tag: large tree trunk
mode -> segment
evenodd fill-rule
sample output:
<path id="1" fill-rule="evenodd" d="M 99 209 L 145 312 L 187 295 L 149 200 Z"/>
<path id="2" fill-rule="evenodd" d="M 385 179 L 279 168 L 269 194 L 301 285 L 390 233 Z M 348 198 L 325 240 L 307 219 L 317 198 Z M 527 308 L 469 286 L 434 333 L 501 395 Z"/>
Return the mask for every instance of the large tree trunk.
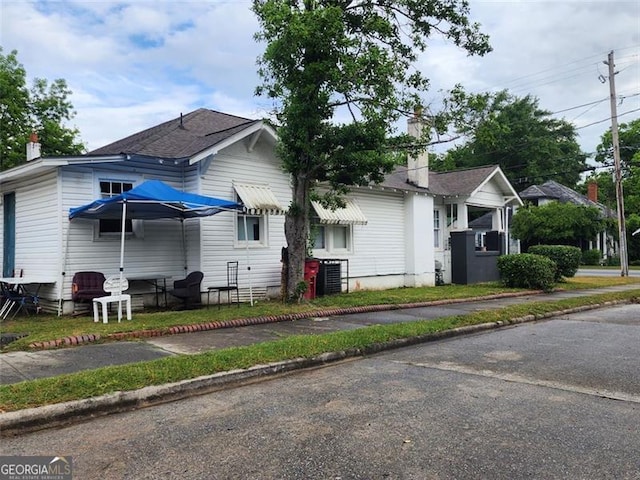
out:
<path id="1" fill-rule="evenodd" d="M 308 220 L 309 204 L 309 185 L 304 175 L 298 175 L 294 176 L 292 190 L 293 200 L 285 219 L 285 234 L 288 246 L 287 251 L 288 264 L 286 270 L 285 300 L 298 300 L 305 290 L 301 282 L 304 282 L 304 267 L 306 256 L 306 252 L 309 224 Z"/>

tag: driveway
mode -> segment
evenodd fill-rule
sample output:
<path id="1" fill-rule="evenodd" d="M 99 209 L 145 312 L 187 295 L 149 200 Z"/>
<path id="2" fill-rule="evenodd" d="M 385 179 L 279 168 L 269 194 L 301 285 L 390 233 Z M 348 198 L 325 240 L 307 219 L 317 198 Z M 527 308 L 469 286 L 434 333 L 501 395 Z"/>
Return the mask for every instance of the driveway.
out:
<path id="1" fill-rule="evenodd" d="M 640 305 L 627 305 L 592 311 L 413 347 L 289 375 L 142 410 L 102 418 L 67 428 L 2 439 L 3 454 L 72 455 L 75 478 L 202 479 L 303 479 L 640 479 L 640 462 Z"/>

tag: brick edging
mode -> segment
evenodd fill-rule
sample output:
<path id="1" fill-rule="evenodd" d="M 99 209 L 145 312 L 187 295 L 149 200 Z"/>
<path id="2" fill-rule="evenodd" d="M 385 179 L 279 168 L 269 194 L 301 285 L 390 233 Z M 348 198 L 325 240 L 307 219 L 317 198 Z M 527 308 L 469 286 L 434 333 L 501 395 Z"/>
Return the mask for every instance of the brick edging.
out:
<path id="1" fill-rule="evenodd" d="M 476 301 L 482 301 L 503 298 L 536 295 L 541 291 L 531 292 L 508 292 L 497 294 L 466 298 L 437 300 L 399 304 L 385 304 L 325 309 L 306 312 L 243 318 L 230 320 L 208 322 L 186 325 L 181 325 L 159 329 L 112 333 L 104 335 L 96 334 L 88 334 L 72 336 L 46 341 L 34 342 L 28 345 L 30 349 L 41 350 L 80 345 L 99 341 L 103 339 L 120 341 L 130 339 L 138 339 L 152 337 L 214 330 L 218 329 L 239 327 L 299 320 L 316 317 L 343 315 L 386 311 L 461 303 Z"/>

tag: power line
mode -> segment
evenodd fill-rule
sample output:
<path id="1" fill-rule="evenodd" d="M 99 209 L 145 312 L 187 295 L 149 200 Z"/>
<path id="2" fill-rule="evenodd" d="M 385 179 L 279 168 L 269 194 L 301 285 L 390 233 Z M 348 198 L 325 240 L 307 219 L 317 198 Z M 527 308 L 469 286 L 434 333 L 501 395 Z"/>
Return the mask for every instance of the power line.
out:
<path id="1" fill-rule="evenodd" d="M 611 120 L 611 117 L 605 119 L 593 122 L 579 127 L 575 127 L 576 131 L 577 130 L 585 128 L 601 123 L 606 122 Z M 640 108 L 639 108 L 625 112 L 617 114 L 617 118 L 621 117 L 621 116 L 639 111 L 640 111 Z"/>

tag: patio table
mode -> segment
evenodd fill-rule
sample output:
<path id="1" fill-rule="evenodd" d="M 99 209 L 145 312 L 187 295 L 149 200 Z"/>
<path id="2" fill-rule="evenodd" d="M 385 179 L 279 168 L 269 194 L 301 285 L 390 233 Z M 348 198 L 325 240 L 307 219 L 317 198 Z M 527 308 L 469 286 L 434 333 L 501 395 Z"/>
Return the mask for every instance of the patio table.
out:
<path id="1" fill-rule="evenodd" d="M 137 274 L 131 275 L 127 274 L 126 276 L 129 281 L 136 281 L 145 282 L 153 286 L 155 291 L 156 305 L 159 309 L 159 302 L 160 292 L 162 292 L 164 297 L 164 306 L 167 307 L 167 279 L 173 278 L 172 276 L 163 274 L 148 273 L 146 274 Z"/>
<path id="2" fill-rule="evenodd" d="M 40 288 L 43 284 L 54 284 L 57 282 L 53 277 L 32 275 L 21 277 L 0 277 L 0 284 L 2 284 L 2 291 L 11 291 L 15 292 L 17 296 L 24 297 L 30 296 L 37 299 Z M 3 303 L 0 309 L 0 319 L 5 320 L 15 307 L 19 307 L 14 314 L 15 315 L 20 308 L 20 304 L 14 295 L 7 296 L 5 295 L 3 299 Z M 32 289 L 35 285 L 35 291 Z"/>

